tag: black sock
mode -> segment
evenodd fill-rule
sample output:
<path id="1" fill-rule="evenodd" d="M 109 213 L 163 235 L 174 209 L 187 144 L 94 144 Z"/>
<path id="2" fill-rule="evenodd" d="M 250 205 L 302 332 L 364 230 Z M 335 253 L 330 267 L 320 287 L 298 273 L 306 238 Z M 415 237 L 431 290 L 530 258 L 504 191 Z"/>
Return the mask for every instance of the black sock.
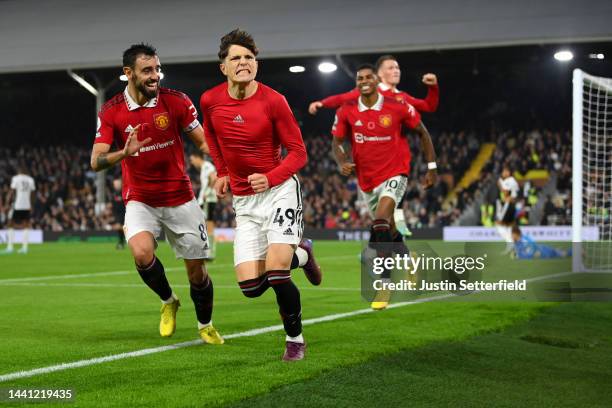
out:
<path id="1" fill-rule="evenodd" d="M 147 266 L 142 266 L 136 265 L 137 270 L 145 284 L 157 294 L 161 300 L 168 300 L 172 295 L 172 291 L 165 275 L 163 264 L 161 262 L 155 255 L 153 261 Z"/>
<path id="2" fill-rule="evenodd" d="M 290 278 L 290 271 L 286 270 L 273 270 L 267 272 L 268 276 L 268 280 L 271 286 L 276 293 L 277 301 L 285 330 L 288 336 L 295 337 L 302 333 L 301 312 L 300 294 L 298 289 Z"/>
<path id="3" fill-rule="evenodd" d="M 261 296 L 270 286 L 270 285 L 267 279 L 267 274 L 264 274 L 258 278 L 237 282 L 244 296 L 254 298 Z"/>
<path id="4" fill-rule="evenodd" d="M 195 307 L 197 319 L 201 324 L 206 324 L 211 321 L 213 306 L 213 293 L 214 293 L 212 281 L 208 275 L 207 276 L 203 283 L 197 284 L 190 282 L 190 294 Z"/>
<path id="5" fill-rule="evenodd" d="M 125 236 L 123 228 L 119 228 L 121 229 L 117 230 L 118 240 L 118 244 L 122 246 L 126 245 L 125 244 Z"/>
<path id="6" fill-rule="evenodd" d="M 375 219 L 371 228 L 371 237 L 370 242 L 372 243 L 372 247 L 377 251 L 377 257 L 388 258 L 393 255 L 393 248 L 394 244 L 390 228 L 389 222 L 383 219 Z M 391 275 L 391 270 L 385 267 L 384 270 L 381 274 L 381 278 L 386 279 L 390 279 Z"/>
<path id="7" fill-rule="evenodd" d="M 405 245 L 403 237 L 400 233 L 396 231 L 394 237 L 393 235 L 394 251 L 395 253 L 403 256 L 404 254 L 409 255 L 409 250 L 407 246 Z"/>

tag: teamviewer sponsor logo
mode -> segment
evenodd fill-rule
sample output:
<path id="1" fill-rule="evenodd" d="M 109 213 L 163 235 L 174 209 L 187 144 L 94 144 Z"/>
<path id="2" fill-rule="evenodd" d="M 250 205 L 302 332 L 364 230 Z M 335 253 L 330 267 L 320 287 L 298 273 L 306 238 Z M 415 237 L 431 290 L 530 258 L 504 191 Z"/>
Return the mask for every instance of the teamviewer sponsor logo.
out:
<path id="1" fill-rule="evenodd" d="M 142 153 L 155 150 L 163 149 L 170 146 L 174 145 L 174 140 L 169 140 L 163 143 L 157 143 L 140 148 L 139 152 L 143 152 Z"/>
<path id="2" fill-rule="evenodd" d="M 390 136 L 368 136 L 364 135 L 361 133 L 354 133 L 354 138 L 356 143 L 375 142 L 384 142 L 389 141 L 393 138 Z"/>

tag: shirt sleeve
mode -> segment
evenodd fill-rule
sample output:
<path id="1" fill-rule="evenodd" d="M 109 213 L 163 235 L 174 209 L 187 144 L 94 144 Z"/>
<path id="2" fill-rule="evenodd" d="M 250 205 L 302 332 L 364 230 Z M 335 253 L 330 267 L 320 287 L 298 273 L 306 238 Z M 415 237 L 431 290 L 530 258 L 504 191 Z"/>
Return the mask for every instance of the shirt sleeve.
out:
<path id="1" fill-rule="evenodd" d="M 16 189 L 17 187 L 17 181 L 15 177 L 12 177 L 11 179 L 11 183 L 10 188 L 12 189 Z"/>
<path id="2" fill-rule="evenodd" d="M 421 121 L 421 117 L 419 113 L 413 106 L 409 104 L 405 104 L 403 107 L 402 122 L 407 128 L 413 129 L 418 126 Z"/>
<path id="3" fill-rule="evenodd" d="M 35 191 L 36 189 L 35 182 L 33 178 L 30 179 L 31 187 L 31 191 Z"/>
<path id="4" fill-rule="evenodd" d="M 198 119 L 198 114 L 196 109 L 192 102 L 187 95 L 183 94 L 183 98 L 181 100 L 179 118 L 179 124 L 182 130 L 187 133 L 200 126 Z"/>
<path id="5" fill-rule="evenodd" d="M 437 85 L 428 86 L 428 92 L 425 99 L 416 98 L 404 92 L 402 94 L 404 101 L 413 106 L 420 112 L 434 112 L 437 110 L 439 102 L 439 88 Z"/>
<path id="6" fill-rule="evenodd" d="M 323 99 L 321 102 L 325 108 L 334 109 L 338 108 L 343 104 L 351 100 L 358 98 L 360 95 L 359 90 L 356 88 L 348 92 L 341 94 L 333 95 Z"/>
<path id="7" fill-rule="evenodd" d="M 336 113 L 332 127 L 332 136 L 340 139 L 344 139 L 347 136 L 349 129 L 347 125 L 346 116 L 344 109 L 340 108 Z"/>
<path id="8" fill-rule="evenodd" d="M 102 143 L 112 145 L 114 140 L 114 132 L 111 119 L 109 110 L 101 110 L 98 115 L 97 122 L 97 127 L 95 139 L 94 144 L 98 143 Z"/>
<path id="9" fill-rule="evenodd" d="M 287 154 L 279 164 L 278 166 L 266 174 L 270 188 L 281 184 L 302 168 L 307 162 L 307 155 L 300 129 L 294 116 L 285 98 L 281 95 L 275 95 L 270 107 L 270 112 L 273 124 L 275 134 L 279 139 L 282 146 L 286 148 Z"/>
<path id="10" fill-rule="evenodd" d="M 211 157 L 217 170 L 218 177 L 224 177 L 229 175 L 228 169 L 223 157 L 218 140 L 213 128 L 207 101 L 206 93 L 202 95 L 200 102 L 200 107 L 202 112 L 205 137 L 209 148 Z"/>

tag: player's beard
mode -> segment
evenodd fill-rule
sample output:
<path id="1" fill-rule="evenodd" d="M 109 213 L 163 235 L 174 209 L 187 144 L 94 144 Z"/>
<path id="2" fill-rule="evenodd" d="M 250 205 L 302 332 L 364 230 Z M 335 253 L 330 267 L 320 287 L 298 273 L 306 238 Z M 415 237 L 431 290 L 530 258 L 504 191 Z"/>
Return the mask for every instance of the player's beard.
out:
<path id="1" fill-rule="evenodd" d="M 146 81 L 138 82 L 134 77 L 135 81 L 136 89 L 143 94 L 146 98 L 151 99 L 157 97 L 159 90 L 159 81 L 157 82 L 157 86 L 155 90 L 151 90 L 146 87 Z"/>

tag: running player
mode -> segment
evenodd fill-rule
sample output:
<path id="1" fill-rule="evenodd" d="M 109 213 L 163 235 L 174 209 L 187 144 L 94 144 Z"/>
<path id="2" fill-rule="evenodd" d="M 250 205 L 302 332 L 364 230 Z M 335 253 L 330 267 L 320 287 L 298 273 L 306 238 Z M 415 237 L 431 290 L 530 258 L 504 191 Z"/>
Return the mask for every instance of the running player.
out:
<path id="1" fill-rule="evenodd" d="M 190 294 L 195 306 L 199 335 L 205 343 L 222 344 L 223 340 L 212 324 L 213 296 L 213 285 L 203 263 L 207 256 L 208 240 L 202 212 L 195 200 L 190 180 L 185 170 L 182 133 L 186 133 L 198 148 L 205 149 L 203 130 L 197 118 L 196 109 L 184 93 L 159 87 L 161 67 L 156 50 L 148 44 L 135 44 L 125 51 L 123 57 L 123 71 L 129 81 L 124 91 L 111 98 L 101 109 L 91 159 L 91 166 L 97 172 L 122 162 L 123 198 L 126 203 L 125 234 L 139 274 L 148 287 L 158 295 L 162 301 L 160 331 L 162 337 L 170 337 L 176 330 L 176 315 L 180 302 L 168 283 L 162 263 L 155 255 L 156 239 L 163 230 L 178 259 L 183 257 L 190 284 Z M 113 142 L 119 146 L 119 150 L 109 152 Z"/>
<path id="2" fill-rule="evenodd" d="M 302 333 L 300 292 L 291 279 L 290 269 L 302 266 L 310 282 L 317 286 L 321 281 L 321 271 L 313 257 L 311 240 L 301 240 L 303 230 L 301 189 L 296 173 L 307 163 L 307 156 L 300 130 L 286 100 L 282 95 L 265 85 L 256 81 L 258 49 L 251 35 L 244 31 L 237 29 L 222 37 L 219 52 L 220 68 L 227 81 L 203 93 L 200 101 L 207 141 L 218 175 L 214 188 L 221 199 L 231 190 L 236 217 L 236 232 L 234 244 L 234 263 L 238 283 L 244 295 L 251 298 L 260 297 L 270 286 L 274 290 L 286 334 L 286 345 L 283 361 L 303 360 L 306 347 Z M 287 150 L 287 156 L 281 158 L 281 146 Z"/>
<path id="3" fill-rule="evenodd" d="M 410 104 L 419 112 L 436 112 L 439 101 L 439 89 L 437 77 L 434 73 L 428 73 L 422 76 L 422 81 L 428 88 L 428 92 L 425 99 L 416 98 L 405 92 L 397 89 L 401 78 L 401 71 L 398 63 L 395 57 L 391 55 L 384 55 L 379 57 L 376 63 L 376 73 L 379 80 L 378 91 L 385 96 Z M 344 103 L 358 98 L 360 94 L 359 90 L 356 88 L 351 91 L 343 94 L 335 95 L 326 98 L 320 101 L 314 101 L 309 106 L 309 112 L 314 115 L 320 108 L 326 108 L 335 109 L 339 107 Z M 412 235 L 407 226 L 405 219 L 405 215 L 401 205 L 403 200 L 400 200 L 394 214 L 394 218 L 397 228 L 404 237 Z"/>
<path id="4" fill-rule="evenodd" d="M 422 148 L 428 163 L 428 167 L 423 186 L 428 188 L 435 184 L 437 177 L 434 148 L 429 133 L 421 121 L 419 113 L 410 105 L 385 96 L 378 92 L 378 80 L 373 66 L 366 64 L 357 69 L 356 84 L 360 93 L 359 97 L 344 104 L 337 112 L 332 132 L 333 136 L 333 151 L 341 173 L 347 177 L 355 170 L 359 185 L 364 194 L 374 221 L 371 230 L 371 242 L 380 257 L 389 257 L 391 252 L 406 251 L 401 236 L 395 228 L 393 217 L 395 208 L 405 193 L 410 166 L 410 151 L 407 140 L 402 133 L 402 127 L 413 129 L 419 135 Z M 388 291 L 380 291 L 372 303 L 372 308 L 378 310 L 387 308 L 389 300 Z M 343 147 L 346 137 L 351 141 L 353 163 L 350 161 Z M 390 271 L 386 270 L 382 276 L 384 282 L 390 280 Z"/>

